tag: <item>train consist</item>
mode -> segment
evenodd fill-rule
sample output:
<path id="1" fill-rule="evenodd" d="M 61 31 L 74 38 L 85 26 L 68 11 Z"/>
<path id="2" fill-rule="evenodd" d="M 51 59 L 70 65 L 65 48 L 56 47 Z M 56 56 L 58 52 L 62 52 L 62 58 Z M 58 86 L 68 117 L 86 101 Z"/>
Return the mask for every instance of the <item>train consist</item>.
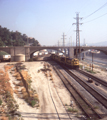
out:
<path id="1" fill-rule="evenodd" d="M 60 56 L 55 54 L 51 54 L 51 58 L 57 62 L 63 65 L 65 65 L 72 69 L 79 69 L 79 60 L 76 58 L 69 58 L 64 56 Z"/>

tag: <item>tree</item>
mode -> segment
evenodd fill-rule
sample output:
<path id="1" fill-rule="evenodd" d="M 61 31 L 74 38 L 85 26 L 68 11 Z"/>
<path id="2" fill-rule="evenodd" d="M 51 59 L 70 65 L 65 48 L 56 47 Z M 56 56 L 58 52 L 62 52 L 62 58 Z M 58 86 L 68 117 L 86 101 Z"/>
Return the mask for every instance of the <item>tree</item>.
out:
<path id="1" fill-rule="evenodd" d="M 13 32 L 12 30 L 10 33 L 9 29 L 5 28 L 2 28 L 0 25 L 0 46 L 5 46 L 3 45 L 8 46 L 23 46 L 27 44 L 27 40 L 28 40 L 30 44 L 31 42 L 34 46 L 38 46 L 39 44 L 40 43 L 36 40 L 34 39 L 36 38 L 31 38 L 29 37 L 25 34 L 22 35 L 21 33 L 17 31 Z"/>
<path id="2" fill-rule="evenodd" d="M 2 40 L 1 41 L 1 36 L 0 39 L 0 46 L 4 46 L 4 44 Z"/>

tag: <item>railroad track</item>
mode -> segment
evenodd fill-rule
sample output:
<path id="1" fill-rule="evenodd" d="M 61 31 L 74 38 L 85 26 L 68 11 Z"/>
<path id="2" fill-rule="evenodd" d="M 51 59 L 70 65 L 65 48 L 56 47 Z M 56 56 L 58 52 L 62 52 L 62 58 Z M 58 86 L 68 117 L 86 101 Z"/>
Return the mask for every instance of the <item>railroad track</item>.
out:
<path id="1" fill-rule="evenodd" d="M 64 66 L 65 71 L 70 75 L 82 86 L 93 96 L 95 97 L 93 98 L 96 98 L 107 110 L 107 98 L 98 92 L 93 88 L 87 84 L 81 79 L 75 75 L 75 74 L 70 71 L 65 67 Z"/>
<path id="2" fill-rule="evenodd" d="M 103 80 L 92 75 L 88 73 L 83 71 L 84 70 L 77 70 L 78 72 L 86 76 L 87 77 L 91 78 L 94 82 L 95 81 L 104 86 L 107 87 L 107 82 Z"/>
<path id="3" fill-rule="evenodd" d="M 63 75 L 65 74 L 62 74 L 58 67 L 56 68 L 54 65 L 54 70 L 56 71 L 58 75 L 61 79 L 66 87 L 77 102 L 82 110 L 85 114 L 87 118 L 92 119 L 96 119 L 94 120 L 99 119 L 101 119 L 103 117 L 99 115 L 95 110 L 96 109 L 93 109 L 92 105 L 88 102 L 76 88 L 71 82 L 70 80 L 66 78 L 67 77 Z"/>
<path id="4" fill-rule="evenodd" d="M 52 84 L 50 83 L 50 79 L 48 79 L 48 77 L 47 77 L 48 90 L 49 90 L 49 92 L 52 102 L 53 103 L 54 107 L 55 108 L 56 114 L 54 114 L 54 119 L 57 119 L 57 120 L 63 120 L 63 119 L 66 119 L 66 120 L 72 120 L 69 114 L 67 111 L 58 93 L 56 87 L 53 87 L 53 86 L 56 86 L 54 85 L 54 82 Z M 58 109 L 58 106 L 56 104 L 55 100 L 54 99 L 55 97 L 54 98 L 55 94 L 52 92 L 53 91 L 52 88 L 54 88 L 56 92 L 56 94 L 58 98 L 57 99 L 59 99 L 60 103 L 62 104 L 64 110 L 65 110 L 65 113 L 60 113 L 59 109 Z M 48 116 L 47 116 L 48 119 Z M 50 119 L 50 117 L 49 118 Z M 53 85 L 53 86 L 52 85 Z"/>
<path id="5" fill-rule="evenodd" d="M 56 112 L 57 113 L 57 117 L 59 117 L 56 119 L 61 120 L 63 119 L 72 120 L 64 105 L 56 89 L 57 88 L 55 88 L 57 95 L 59 98 L 62 104 L 64 109 L 65 109 L 66 113 L 63 114 L 59 112 L 59 111 L 56 105 L 51 91 L 52 91 L 49 83 L 49 80 L 47 78 L 48 83 L 48 87 L 50 95 L 51 98 Z M 65 116 L 64 117 L 64 115 L 65 115 Z"/>
<path id="6" fill-rule="evenodd" d="M 56 106 L 54 100 L 52 96 L 51 90 L 48 79 L 47 78 L 49 92 L 50 94 L 50 96 L 54 106 L 58 119 L 59 120 L 60 120 L 60 117 Z"/>

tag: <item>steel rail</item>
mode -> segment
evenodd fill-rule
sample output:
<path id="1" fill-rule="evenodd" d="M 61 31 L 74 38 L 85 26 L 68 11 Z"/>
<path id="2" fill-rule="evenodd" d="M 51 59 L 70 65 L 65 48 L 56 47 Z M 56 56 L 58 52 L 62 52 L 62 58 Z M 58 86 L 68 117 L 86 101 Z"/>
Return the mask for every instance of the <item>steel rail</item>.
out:
<path id="1" fill-rule="evenodd" d="M 99 93 L 93 88 L 87 84 L 73 73 L 70 71 L 65 67 L 63 67 L 65 70 L 66 71 L 80 84 L 82 86 L 92 95 L 106 108 L 107 110 L 107 98 L 104 97 L 106 96 L 104 96 Z"/>
<path id="2" fill-rule="evenodd" d="M 99 78 L 92 75 L 88 73 L 83 71 L 84 70 L 77 70 L 77 71 L 90 78 L 93 78 L 91 79 L 101 84 L 106 87 L 107 87 L 107 82 Z"/>
<path id="3" fill-rule="evenodd" d="M 86 116 L 90 119 L 91 119 L 92 115 L 91 116 L 88 112 L 90 111 L 87 112 L 86 107 L 84 109 L 84 106 L 88 105 L 86 106 L 91 106 L 88 108 L 92 108 L 91 109 L 94 113 L 95 114 L 96 114 L 98 120 L 99 117 L 101 120 L 102 117 L 98 114 L 97 114 L 94 109 L 93 109 L 91 105 L 80 93 L 74 86 L 75 85 L 72 85 L 70 81 L 58 70 L 59 69 L 54 67 L 54 69 L 63 82 L 66 87 L 74 98 L 78 103 L 81 108 L 84 112 Z M 74 91 L 74 95 L 73 93 Z M 83 102 L 84 100 L 84 104 Z M 80 99 L 77 99 L 78 98 Z"/>

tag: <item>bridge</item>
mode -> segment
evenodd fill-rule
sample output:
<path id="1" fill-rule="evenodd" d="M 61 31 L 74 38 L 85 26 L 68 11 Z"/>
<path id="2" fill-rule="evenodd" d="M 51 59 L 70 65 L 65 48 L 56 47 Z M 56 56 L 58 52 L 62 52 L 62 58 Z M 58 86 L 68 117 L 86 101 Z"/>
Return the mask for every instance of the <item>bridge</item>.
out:
<path id="1" fill-rule="evenodd" d="M 14 46 L 10 47 L 0 47 L 0 50 L 4 51 L 10 54 L 11 56 L 11 61 L 15 61 L 15 56 L 18 54 L 24 54 L 25 56 L 25 61 L 27 61 L 32 57 L 34 52 L 39 51 L 44 49 L 48 49 L 55 50 L 62 52 L 62 50 L 67 51 L 68 51 L 68 56 L 71 58 L 75 56 L 76 52 L 76 47 L 72 46 L 72 47 L 65 46 L 65 47 L 58 46 L 60 47 L 56 46 Z M 102 46 L 98 47 L 94 46 L 80 46 L 80 52 L 87 51 L 85 50 L 93 49 L 101 51 L 107 55 L 107 45 L 106 47 Z M 79 47 L 77 51 L 79 52 Z"/>

